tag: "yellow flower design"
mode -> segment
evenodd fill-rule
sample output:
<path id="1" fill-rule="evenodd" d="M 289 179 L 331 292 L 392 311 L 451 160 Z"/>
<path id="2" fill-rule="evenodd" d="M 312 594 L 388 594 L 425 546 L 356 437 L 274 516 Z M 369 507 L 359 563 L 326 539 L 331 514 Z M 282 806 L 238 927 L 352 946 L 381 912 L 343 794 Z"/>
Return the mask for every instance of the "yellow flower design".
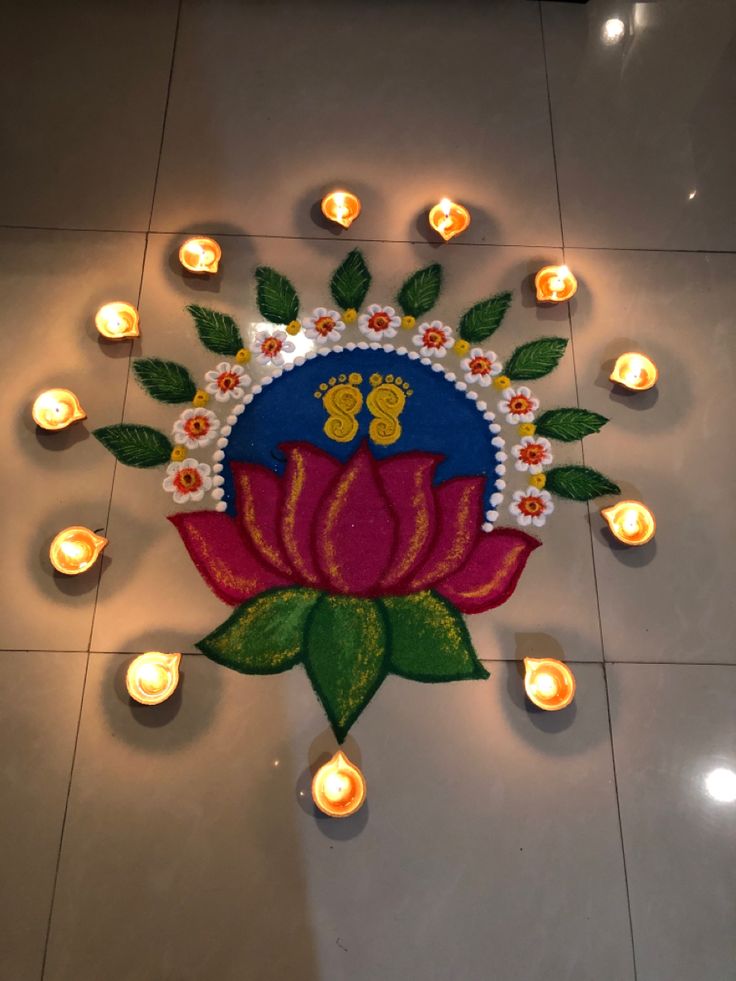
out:
<path id="1" fill-rule="evenodd" d="M 544 488 L 546 483 L 546 477 L 544 473 L 539 473 L 529 477 L 529 484 L 534 487 L 540 490 Z"/>
<path id="2" fill-rule="evenodd" d="M 175 462 L 182 462 L 187 456 L 187 450 L 185 446 L 181 445 L 176 445 L 172 450 L 170 459 Z"/>
<path id="3" fill-rule="evenodd" d="M 509 387 L 511 383 L 510 377 L 503 375 L 498 375 L 493 381 L 494 386 L 499 390 L 503 390 Z"/>
<path id="4" fill-rule="evenodd" d="M 244 348 L 238 350 L 235 356 L 236 362 L 240 364 L 244 364 L 248 363 L 251 359 L 251 352 Z"/>
<path id="5" fill-rule="evenodd" d="M 300 332 L 301 328 L 301 324 L 299 320 L 293 320 L 286 326 L 286 331 L 289 335 L 294 336 Z"/>
<path id="6" fill-rule="evenodd" d="M 210 398 L 209 394 L 204 390 L 198 389 L 195 394 L 194 398 L 192 400 L 192 404 L 197 407 L 201 407 L 205 406 L 209 402 Z"/>
<path id="7" fill-rule="evenodd" d="M 401 320 L 401 324 L 402 328 L 406 330 L 413 330 L 416 324 L 416 318 L 410 315 L 404 315 Z"/>
<path id="8" fill-rule="evenodd" d="M 518 426 L 518 431 L 520 436 L 531 436 L 535 434 L 536 428 L 535 424 L 531 423 L 523 423 Z"/>
<path id="9" fill-rule="evenodd" d="M 455 343 L 453 347 L 454 352 L 461 357 L 465 357 L 469 353 L 470 349 L 470 345 L 468 341 L 462 339 L 458 339 Z"/>
<path id="10" fill-rule="evenodd" d="M 352 308 L 349 308 L 344 311 L 342 319 L 345 324 L 349 324 L 354 322 L 357 318 L 358 314 L 356 309 Z"/>

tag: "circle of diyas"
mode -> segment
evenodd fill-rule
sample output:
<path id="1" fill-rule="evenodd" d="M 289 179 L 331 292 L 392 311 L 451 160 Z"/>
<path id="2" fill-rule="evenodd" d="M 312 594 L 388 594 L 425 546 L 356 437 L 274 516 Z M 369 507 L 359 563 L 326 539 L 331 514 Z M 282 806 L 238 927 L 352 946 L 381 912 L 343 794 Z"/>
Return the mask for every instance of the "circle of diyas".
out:
<path id="1" fill-rule="evenodd" d="M 228 508 L 224 498 L 222 463 L 232 430 L 238 417 L 262 390 L 285 373 L 303 365 L 306 361 L 344 351 L 365 350 L 379 350 L 416 360 L 438 373 L 442 373 L 445 379 L 472 401 L 487 423 L 491 436 L 491 444 L 496 450 L 495 489 L 489 498 L 490 509 L 485 512 L 485 520 L 481 527 L 484 532 L 491 532 L 498 517 L 498 508 L 504 497 L 506 465 L 505 440 L 500 434 L 502 429 L 495 421 L 495 415 L 484 402 L 478 399 L 478 392 L 469 389 L 466 383 L 458 380 L 455 372 L 445 371 L 440 363 L 406 348 L 375 342 L 351 343 L 320 348 L 301 355 L 263 378 L 260 383 L 253 386 L 241 402 L 236 405 L 221 428 L 213 458 L 213 488 L 211 494 L 216 503 L 216 511 L 224 511 Z"/>

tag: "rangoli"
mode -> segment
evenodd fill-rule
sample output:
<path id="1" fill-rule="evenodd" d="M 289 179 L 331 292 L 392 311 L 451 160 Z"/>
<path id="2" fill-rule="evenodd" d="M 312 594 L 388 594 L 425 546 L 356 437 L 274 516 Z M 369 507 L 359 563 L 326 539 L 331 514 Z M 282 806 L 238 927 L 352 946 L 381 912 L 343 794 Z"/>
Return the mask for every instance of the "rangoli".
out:
<path id="1" fill-rule="evenodd" d="M 528 384 L 553 370 L 566 350 L 565 338 L 546 337 L 521 345 L 503 362 L 487 343 L 502 322 L 513 297 L 505 291 L 473 304 L 454 326 L 426 317 L 439 297 L 442 271 L 436 264 L 409 275 L 393 303 L 366 302 L 372 279 L 361 252 L 353 249 L 331 278 L 331 302 L 305 315 L 290 280 L 268 266 L 256 270 L 258 308 L 266 323 L 247 347 L 233 317 L 197 305 L 187 307 L 202 343 L 218 358 L 199 386 L 183 364 L 151 358 L 136 359 L 133 368 L 137 380 L 155 400 L 184 407 L 168 435 L 147 426 L 124 424 L 96 429 L 95 435 L 122 463 L 136 467 L 167 466 L 163 486 L 178 506 L 212 501 L 210 508 L 180 510 L 169 518 L 205 582 L 234 612 L 196 646 L 213 661 L 246 674 L 272 674 L 303 664 L 340 742 L 390 673 L 425 683 L 488 677 L 474 650 L 463 617 L 495 608 L 511 595 L 538 540 L 527 532 L 541 528 L 554 512 L 554 496 L 583 501 L 620 491 L 607 477 L 585 466 L 553 466 L 554 441 L 575 441 L 600 429 L 606 417 L 572 406 L 544 411 Z M 296 357 L 293 339 L 300 333 L 313 345 L 306 355 Z M 255 384 L 248 372 L 254 361 L 269 372 Z"/>

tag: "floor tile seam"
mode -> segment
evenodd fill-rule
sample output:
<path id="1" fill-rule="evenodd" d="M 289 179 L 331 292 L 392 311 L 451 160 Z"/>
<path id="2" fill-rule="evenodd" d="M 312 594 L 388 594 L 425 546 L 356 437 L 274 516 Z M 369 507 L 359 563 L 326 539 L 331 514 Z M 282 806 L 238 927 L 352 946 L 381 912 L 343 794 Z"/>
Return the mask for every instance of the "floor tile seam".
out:
<path id="1" fill-rule="evenodd" d="M 134 343 L 131 339 L 128 343 L 127 369 L 126 373 L 119 419 L 120 424 L 124 421 L 128 394 L 130 386 L 131 365 Z M 87 649 L 88 654 L 92 648 L 92 640 L 96 619 L 100 589 L 102 580 L 103 562 L 100 562 L 97 577 Z M 104 526 L 104 534 L 108 534 L 116 479 L 119 464 L 116 457 L 113 463 L 111 480 Z M 148 238 L 146 234 L 141 262 L 141 267 L 135 305 L 138 309 L 140 304 L 148 245 Z"/>
<path id="2" fill-rule="evenodd" d="M 97 578 L 81 691 L 80 704 L 71 761 L 65 804 L 60 833 L 58 851 L 51 896 L 41 971 L 41 981 L 45 974 L 55 901 L 68 812 L 79 740 L 94 629 L 96 618 L 102 574 L 101 562 Z M 170 96 L 177 39 L 182 6 L 182 0 L 178 0 L 177 15 L 173 33 L 169 74 L 162 123 L 162 130 L 149 214 L 148 229 L 145 236 L 136 302 L 136 308 L 140 306 L 148 247 L 149 236 L 161 159 Z M 121 413 L 121 422 L 124 418 L 130 381 L 130 369 L 133 351 L 133 343 L 131 340 L 128 352 L 126 379 L 123 395 Z M 105 524 L 106 532 L 109 526 L 118 461 L 114 461 Z"/>
<path id="3" fill-rule="evenodd" d="M 637 981 L 638 973 L 636 955 L 636 945 L 634 936 L 633 919 L 626 852 L 624 836 L 616 761 L 615 746 L 607 671 L 607 663 L 603 661 L 603 677 L 606 701 L 610 746 L 612 771 L 621 849 L 625 889 L 629 928 L 634 981 Z"/>
<path id="4" fill-rule="evenodd" d="M 564 226 L 559 183 L 558 167 L 555 140 L 552 103 L 544 28 L 542 4 L 539 0 L 537 4 L 542 52 L 545 76 L 545 82 L 547 101 L 549 130 L 552 154 L 556 196 L 561 245 L 563 252 L 563 262 L 564 258 L 565 243 Z"/>
<path id="5" fill-rule="evenodd" d="M 143 235 L 175 237 L 196 234 L 210 234 L 220 239 L 235 238 L 293 241 L 328 242 L 347 245 L 372 244 L 401 245 L 429 245 L 436 249 L 459 248 L 501 248 L 535 250 L 548 252 L 560 250 L 560 243 L 518 242 L 468 242 L 454 241 L 450 243 L 434 242 L 422 237 L 412 238 L 387 238 L 355 237 L 342 239 L 334 236 L 324 235 L 305 235 L 261 232 L 239 232 L 221 231 L 199 225 L 196 231 L 176 229 L 143 228 L 134 229 L 37 225 L 27 224 L 0 224 L 0 230 L 41 231 L 65 233 L 70 232 L 84 234 L 94 233 Z"/>
<path id="6" fill-rule="evenodd" d="M 586 501 L 587 526 L 595 600 L 596 612 L 598 623 L 599 643 L 602 663 L 606 661 L 604 632 L 602 618 L 599 582 L 594 542 L 593 517 L 590 501 Z M 573 317 L 569 302 L 567 310 L 570 340 L 570 345 L 574 376 L 576 405 L 580 409 L 580 401 L 577 365 L 575 351 Z M 586 466 L 585 447 L 585 442 L 582 438 L 579 442 L 582 465 Z"/>
<path id="7" fill-rule="evenodd" d="M 350 245 L 364 244 L 409 245 L 434 245 L 438 248 L 445 248 L 444 244 L 431 242 L 423 238 L 407 239 L 395 238 L 353 238 L 341 240 L 323 235 L 294 235 L 259 233 L 211 231 L 219 238 L 267 239 L 291 241 L 335 241 Z M 0 230 L 67 232 L 83 234 L 116 234 L 137 235 L 184 236 L 192 233 L 188 231 L 157 229 L 102 228 L 94 226 L 83 227 L 73 226 L 0 223 Z M 580 245 L 566 240 L 565 249 L 569 251 L 602 251 L 631 253 L 659 253 L 665 255 L 736 255 L 736 249 L 700 248 L 670 248 L 655 246 Z M 445 245 L 449 248 L 498 248 L 534 250 L 550 252 L 561 249 L 561 243 L 491 242 L 469 242 L 455 241 Z M 203 227 L 197 230 L 203 233 L 211 230 Z"/>
<path id="8" fill-rule="evenodd" d="M 70 803 L 74 772 L 81 729 L 81 724 L 86 688 L 87 677 L 89 668 L 90 655 L 87 650 L 81 689 L 76 728 L 69 769 L 69 776 L 62 816 L 55 867 L 50 897 L 40 976 L 40 981 L 44 978 L 46 967 L 56 894 L 58 883 L 65 832 Z"/>
<path id="9" fill-rule="evenodd" d="M 538 10 L 545 71 L 549 124 L 555 179 L 555 184 L 562 245 L 563 263 L 565 259 L 566 248 L 565 243 L 563 215 L 559 183 L 558 167 L 556 151 L 552 103 L 543 20 L 542 4 L 538 1 Z M 593 534 L 590 504 L 586 501 L 586 509 L 588 517 L 588 531 L 591 555 L 591 563 L 599 632 L 601 660 L 605 661 L 605 653 L 598 584 L 593 543 Z M 579 383 L 575 351 L 573 322 L 570 304 L 566 303 L 573 373 L 576 405 L 580 407 Z M 579 440 L 581 460 L 585 464 L 584 440 Z"/>
<path id="10" fill-rule="evenodd" d="M 593 530 L 590 503 L 586 501 L 586 508 L 588 516 L 588 527 L 595 598 L 599 630 L 599 638 L 608 722 L 611 760 L 623 869 L 633 973 L 634 981 L 637 981 L 637 967 L 627 865 L 622 823 L 609 695 L 605 656 L 605 647 L 602 623 L 598 581 L 593 540 Z M 542 6 L 538 1 L 538 9 L 543 49 L 550 129 L 554 165 L 555 179 L 562 245 L 563 262 L 565 262 L 566 247 L 555 142 L 552 104 L 544 29 Z M 576 402 L 580 408 L 578 376 L 575 353 L 573 320 L 569 302 L 567 310 Z M 584 440 L 580 440 L 581 461 L 585 464 Z"/>
<path id="11" fill-rule="evenodd" d="M 172 40 L 169 70 L 162 121 L 157 160 L 153 178 L 153 184 L 150 203 L 148 221 L 146 231 L 147 236 L 151 234 L 152 225 L 164 147 L 169 108 L 171 96 L 178 40 L 183 4 L 183 0 L 178 0 L 177 11 Z"/>
<path id="12" fill-rule="evenodd" d="M 720 667 L 736 668 L 736 662 L 708 662 L 686 661 L 644 661 L 634 660 L 630 661 L 598 659 L 594 660 L 572 659 L 566 659 L 566 664 L 587 665 L 601 665 L 605 664 L 615 666 L 620 665 L 650 667 L 660 666 L 675 667 Z M 64 651 L 40 651 L 28 653 L 89 653 L 93 655 L 131 657 L 136 655 L 136 651 L 102 650 L 91 649 L 89 652 L 85 651 L 74 652 Z M 508 658 L 478 657 L 483 662 L 501 664 L 523 664 L 523 658 L 512 657 Z M 208 656 L 200 651 L 183 651 L 181 656 L 203 658 Z M 15 648 L 6 652 L 17 652 Z"/>
<path id="13" fill-rule="evenodd" d="M 683 661 L 661 660 L 635 660 L 605 659 L 596 660 L 566 659 L 566 664 L 591 665 L 600 665 L 604 663 L 610 666 L 672 667 L 705 668 L 736 668 L 736 661 Z M 88 649 L 75 649 L 68 647 L 61 649 L 47 647 L 37 648 L 8 647 L 10 648 L 0 648 L 0 654 L 62 654 L 73 655 L 77 654 L 108 655 L 126 657 L 135 656 L 135 651 L 97 649 L 92 647 Z M 523 658 L 508 658 L 478 657 L 483 662 L 502 664 L 523 663 Z M 199 651 L 181 652 L 184 657 L 206 657 Z"/>
<path id="14" fill-rule="evenodd" d="M 119 228 L 102 228 L 94 226 L 81 227 L 77 226 L 55 225 L 23 224 L 16 224 L 0 223 L 0 230 L 39 231 L 47 231 L 67 233 L 67 232 L 87 234 L 91 233 L 100 234 L 121 234 L 142 235 L 146 233 L 146 228 L 135 229 Z"/>
<path id="15" fill-rule="evenodd" d="M 153 215 L 157 182 L 159 176 L 172 83 L 176 48 L 183 0 L 178 0 L 176 19 L 173 32 L 169 71 L 161 127 L 157 164 L 154 172 L 153 187 L 149 209 L 148 228 L 145 235 L 139 280 L 135 308 L 140 308 L 150 232 Z M 124 422 L 128 394 L 130 387 L 131 366 L 134 342 L 130 340 L 129 344 L 126 376 L 120 418 L 120 423 Z M 87 651 L 91 651 L 102 575 L 102 563 L 100 566 L 95 594 Z M 105 529 L 109 527 L 116 478 L 118 470 L 118 459 L 114 460 L 106 518 Z"/>

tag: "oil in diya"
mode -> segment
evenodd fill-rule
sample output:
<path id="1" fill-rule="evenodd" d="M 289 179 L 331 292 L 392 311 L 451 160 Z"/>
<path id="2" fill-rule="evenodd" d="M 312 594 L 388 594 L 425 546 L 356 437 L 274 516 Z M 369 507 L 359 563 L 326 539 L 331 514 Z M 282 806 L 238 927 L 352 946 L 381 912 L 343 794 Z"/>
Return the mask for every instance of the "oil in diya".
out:
<path id="1" fill-rule="evenodd" d="M 139 315 L 137 309 L 131 304 L 121 301 L 113 301 L 102 306 L 96 313 L 95 322 L 98 332 L 104 337 L 111 340 L 120 340 L 139 336 Z"/>
<path id="2" fill-rule="evenodd" d="M 470 213 L 465 207 L 444 197 L 439 203 L 433 206 L 429 213 L 429 225 L 447 242 L 467 229 L 470 223 Z"/>
<path id="3" fill-rule="evenodd" d="M 539 659 L 524 657 L 525 676 L 524 683 L 527 696 L 534 705 L 545 711 L 555 711 L 567 707 L 573 700 L 576 687 L 574 675 L 568 666 L 559 660 L 549 658 Z"/>
<path id="4" fill-rule="evenodd" d="M 326 195 L 321 201 L 321 210 L 324 216 L 329 220 L 348 228 L 359 215 L 361 210 L 361 203 L 358 197 L 350 192 L 342 190 L 337 190 Z"/>
<path id="5" fill-rule="evenodd" d="M 536 298 L 538 302 L 551 303 L 565 302 L 573 297 L 577 290 L 577 281 L 567 265 L 550 265 L 539 270 L 535 277 Z"/>
<path id="6" fill-rule="evenodd" d="M 141 704 L 148 705 L 160 704 L 171 696 L 178 686 L 181 654 L 150 651 L 140 655 L 131 662 L 126 673 L 126 687 L 130 697 Z"/>
<path id="7" fill-rule="evenodd" d="M 609 379 L 633 391 L 642 391 L 650 389 L 655 385 L 658 379 L 658 370 L 654 362 L 645 355 L 637 352 L 626 352 L 618 357 Z"/>
<path id="8" fill-rule="evenodd" d="M 618 540 L 627 545 L 638 546 L 646 544 L 654 537 L 656 529 L 656 522 L 653 514 L 642 502 L 633 500 L 624 500 L 602 510 L 601 514 L 605 518 L 612 533 Z"/>
<path id="9" fill-rule="evenodd" d="M 75 575 L 85 572 L 93 566 L 108 543 L 108 539 L 83 526 L 71 526 L 57 533 L 50 546 L 49 557 L 52 565 L 59 572 L 66 575 Z"/>
<path id="10" fill-rule="evenodd" d="M 338 750 L 332 758 L 317 771 L 312 782 L 312 797 L 319 810 L 331 817 L 346 817 L 358 811 L 365 801 L 366 793 L 366 784 L 364 776 L 358 767 L 350 761 L 342 751 Z"/>
<path id="11" fill-rule="evenodd" d="M 206 237 L 193 237 L 184 242 L 179 249 L 179 260 L 182 266 L 189 272 L 200 274 L 213 274 L 217 272 L 219 267 L 219 262 L 222 256 L 222 249 L 214 239 Z"/>
<path id="12" fill-rule="evenodd" d="M 68 389 L 58 388 L 48 390 L 40 394 L 33 403 L 32 410 L 32 416 L 35 422 L 40 428 L 51 431 L 65 429 L 73 423 L 87 418 L 87 414 L 82 407 L 76 395 Z"/>

